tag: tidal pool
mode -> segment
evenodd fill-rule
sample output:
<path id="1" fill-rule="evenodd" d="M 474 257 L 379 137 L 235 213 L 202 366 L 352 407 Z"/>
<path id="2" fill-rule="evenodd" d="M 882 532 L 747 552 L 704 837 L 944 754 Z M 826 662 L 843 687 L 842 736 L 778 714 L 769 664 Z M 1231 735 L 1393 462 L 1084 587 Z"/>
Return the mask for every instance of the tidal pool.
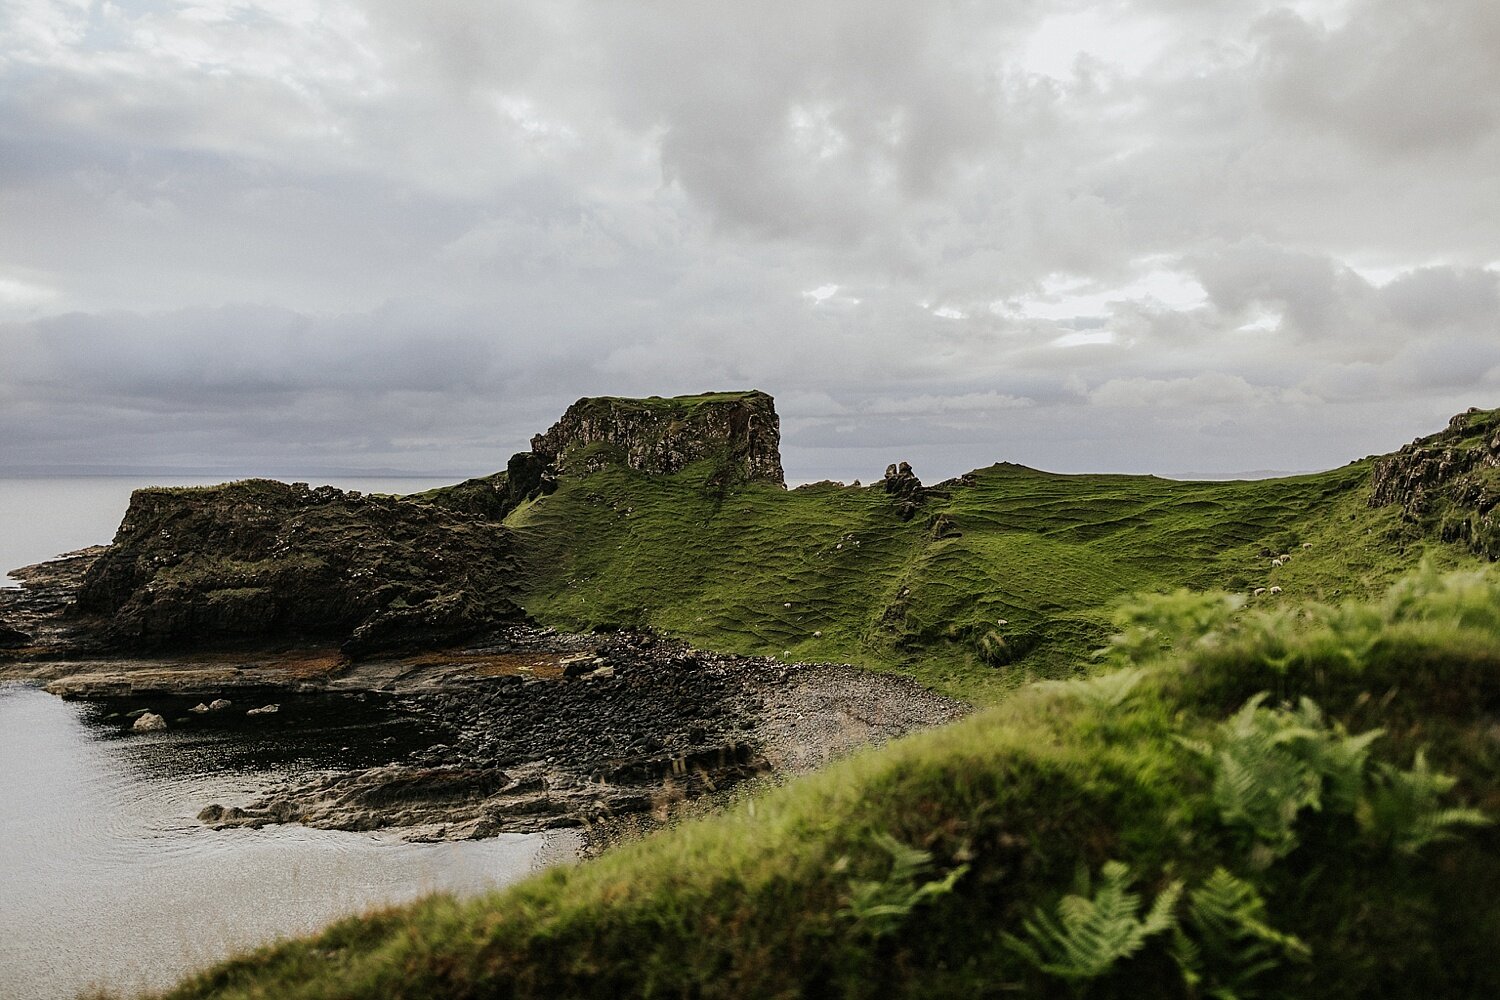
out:
<path id="1" fill-rule="evenodd" d="M 27 685 L 0 685 L 0 997 L 24 1000 L 71 998 L 92 985 L 128 992 L 168 986 L 189 971 L 242 949 L 317 928 L 343 915 L 441 890 L 468 894 L 502 885 L 576 855 L 577 840 L 571 832 L 507 836 L 465 843 L 407 844 L 394 833 L 348 833 L 284 826 L 253 830 L 208 831 L 194 817 L 208 803 L 240 804 L 288 773 L 320 767 L 354 767 L 393 759 L 392 753 L 441 738 L 376 696 L 320 696 L 241 700 L 224 713 L 195 717 L 184 699 L 69 703 Z M 168 717 L 166 732 L 132 734 L 129 713 L 146 706 Z M 246 717 L 259 700 L 278 700 L 283 709 L 274 715 Z"/>

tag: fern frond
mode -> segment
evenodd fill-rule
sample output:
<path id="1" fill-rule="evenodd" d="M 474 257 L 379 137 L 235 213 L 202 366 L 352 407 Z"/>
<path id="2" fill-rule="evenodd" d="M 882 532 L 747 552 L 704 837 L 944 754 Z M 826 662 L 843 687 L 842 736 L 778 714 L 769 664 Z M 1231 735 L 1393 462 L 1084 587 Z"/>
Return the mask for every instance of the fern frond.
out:
<path id="1" fill-rule="evenodd" d="M 933 857 L 929 852 L 908 845 L 884 832 L 874 835 L 873 841 L 891 857 L 891 867 L 885 879 L 850 879 L 848 903 L 839 914 L 851 921 L 858 933 L 877 938 L 893 933 L 902 925 L 916 907 L 951 891 L 968 870 L 968 865 L 959 865 L 940 878 L 925 878 L 932 870 Z"/>
<path id="2" fill-rule="evenodd" d="M 1247 1000 L 1257 995 L 1255 981 L 1291 959 L 1300 960 L 1310 957 L 1310 949 L 1298 938 L 1275 930 L 1267 921 L 1264 901 L 1254 886 L 1220 867 L 1199 887 L 1190 892 L 1186 926 L 1178 931 L 1173 953 L 1188 987 L 1196 989 L 1207 986 L 1209 995 Z"/>
<path id="3" fill-rule="evenodd" d="M 1356 817 L 1367 836 L 1402 853 L 1415 854 L 1428 844 L 1455 838 L 1457 827 L 1489 825 L 1493 820 L 1480 810 L 1462 807 L 1443 807 L 1438 800 L 1452 789 L 1457 780 L 1450 776 L 1431 770 L 1423 751 L 1417 750 L 1411 770 L 1404 771 L 1384 763 L 1378 765 L 1376 778 L 1364 799 L 1360 802 Z"/>
<path id="4" fill-rule="evenodd" d="M 1056 681 L 1039 682 L 1038 687 L 1068 697 L 1097 710 L 1106 711 L 1118 708 L 1126 702 L 1147 674 L 1145 669 L 1137 667 L 1127 667 L 1101 674 L 1088 680 Z"/>
<path id="5" fill-rule="evenodd" d="M 1022 922 L 1028 940 L 1005 934 L 1005 943 L 1040 971 L 1073 981 L 1091 979 L 1106 973 L 1117 961 L 1137 953 L 1148 939 L 1176 925 L 1174 910 L 1182 890 L 1181 883 L 1173 882 L 1160 892 L 1143 919 L 1137 916 L 1143 903 L 1140 895 L 1129 890 L 1130 872 L 1125 864 L 1113 860 L 1102 867 L 1100 887 L 1090 895 L 1076 894 L 1066 896 L 1057 903 L 1055 916 L 1039 906 L 1033 918 Z"/>

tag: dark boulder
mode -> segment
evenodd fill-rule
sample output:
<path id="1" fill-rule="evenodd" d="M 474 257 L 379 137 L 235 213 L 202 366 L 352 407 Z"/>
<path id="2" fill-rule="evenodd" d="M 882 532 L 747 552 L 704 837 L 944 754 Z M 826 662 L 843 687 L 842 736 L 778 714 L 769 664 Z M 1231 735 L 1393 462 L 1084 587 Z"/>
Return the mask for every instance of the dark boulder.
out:
<path id="1" fill-rule="evenodd" d="M 897 515 L 903 522 L 912 520 L 916 515 L 920 507 L 926 500 L 926 490 L 907 462 L 903 461 L 888 466 L 881 484 L 883 491 L 897 502 Z"/>

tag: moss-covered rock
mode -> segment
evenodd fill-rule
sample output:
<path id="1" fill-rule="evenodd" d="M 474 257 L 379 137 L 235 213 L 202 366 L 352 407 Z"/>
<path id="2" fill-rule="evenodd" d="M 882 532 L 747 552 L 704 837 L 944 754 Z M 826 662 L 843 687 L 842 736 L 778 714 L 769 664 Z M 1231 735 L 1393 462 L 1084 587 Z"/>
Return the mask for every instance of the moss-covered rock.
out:
<path id="1" fill-rule="evenodd" d="M 101 617 L 104 637 L 116 646 L 143 647 L 268 638 L 318 637 L 344 642 L 352 652 L 453 638 L 522 614 L 512 595 L 513 560 L 510 532 L 484 519 L 418 502 L 266 480 L 249 480 L 209 488 L 136 490 L 112 545 L 90 566 L 76 600 L 79 611 Z"/>

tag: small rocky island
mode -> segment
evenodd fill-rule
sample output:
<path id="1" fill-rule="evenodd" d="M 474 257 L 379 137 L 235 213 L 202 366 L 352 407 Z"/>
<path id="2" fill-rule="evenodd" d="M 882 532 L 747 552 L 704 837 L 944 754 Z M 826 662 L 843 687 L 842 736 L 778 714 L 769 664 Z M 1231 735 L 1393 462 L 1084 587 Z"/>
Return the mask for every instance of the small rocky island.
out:
<path id="1" fill-rule="evenodd" d="M 20 590 L 0 591 L 0 679 L 29 679 L 64 697 L 191 696 L 207 710 L 264 712 L 283 697 L 320 692 L 384 692 L 445 736 L 443 741 L 373 767 L 298 775 L 254 802 L 205 803 L 200 820 L 217 828 L 293 822 L 334 829 L 401 828 L 409 839 L 459 839 L 599 823 L 630 814 L 665 815 L 674 804 L 766 772 L 806 770 L 851 749 L 955 718 L 967 709 L 905 680 L 841 666 L 708 653 L 639 629 L 574 636 L 535 626 L 521 604 L 522 561 L 506 517 L 526 503 L 543 502 L 565 481 L 614 466 L 657 477 L 701 465 L 716 490 L 752 483 L 784 487 L 773 398 L 755 391 L 671 398 L 580 400 L 500 473 L 411 497 L 369 496 L 305 484 L 250 480 L 212 487 L 144 489 L 134 494 L 113 543 L 19 571 Z M 146 733 L 172 724 L 154 712 Z M 902 479 L 901 501 L 912 504 L 915 491 Z"/>

